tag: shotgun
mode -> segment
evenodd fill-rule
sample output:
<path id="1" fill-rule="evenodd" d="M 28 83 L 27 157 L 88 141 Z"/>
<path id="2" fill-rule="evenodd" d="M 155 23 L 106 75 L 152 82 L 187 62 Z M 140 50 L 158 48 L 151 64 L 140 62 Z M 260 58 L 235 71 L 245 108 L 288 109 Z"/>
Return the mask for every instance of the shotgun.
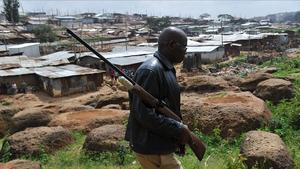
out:
<path id="1" fill-rule="evenodd" d="M 143 102 L 150 106 L 154 108 L 162 114 L 179 122 L 182 123 L 181 119 L 165 105 L 165 104 L 154 97 L 140 86 L 117 67 L 110 62 L 93 48 L 80 38 L 73 32 L 70 29 L 66 28 L 67 33 L 68 33 L 88 49 L 102 60 L 108 65 L 115 71 L 119 73 L 120 77 L 119 78 L 120 83 L 121 83 L 127 88 L 129 92 L 133 93 L 139 96 Z M 188 144 L 200 162 L 202 160 L 206 149 L 204 143 L 194 134 L 190 131 L 189 132 L 190 138 L 188 142 Z"/>

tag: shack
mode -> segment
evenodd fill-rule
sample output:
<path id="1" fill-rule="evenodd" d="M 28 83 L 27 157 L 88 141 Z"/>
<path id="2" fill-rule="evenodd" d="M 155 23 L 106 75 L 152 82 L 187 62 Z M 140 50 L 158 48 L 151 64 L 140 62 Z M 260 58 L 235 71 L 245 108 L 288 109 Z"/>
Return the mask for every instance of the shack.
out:
<path id="1" fill-rule="evenodd" d="M 38 68 L 34 68 L 34 72 L 38 75 L 42 85 L 42 89 L 52 96 L 56 97 L 68 95 L 75 93 L 90 91 L 97 90 L 101 85 L 103 81 L 103 75 L 104 71 L 101 71 L 96 69 L 92 69 L 70 64 L 71 65 L 57 66 L 58 67 L 50 66 Z"/>
<path id="2" fill-rule="evenodd" d="M 114 53 L 116 52 L 110 53 L 105 53 L 102 55 L 112 63 L 120 68 L 125 73 L 130 76 L 132 76 L 138 67 L 146 60 L 152 57 L 154 52 L 148 51 L 130 51 L 126 52 L 120 52 Z M 108 74 L 113 77 L 117 77 L 118 76 L 107 64 L 105 69 L 107 73 Z"/>
<path id="3" fill-rule="evenodd" d="M 123 73 L 130 77 L 133 77 L 135 72 L 140 65 L 145 61 L 153 57 L 153 54 L 148 54 L 146 55 L 130 56 L 126 57 L 112 58 L 108 59 L 111 63 L 115 65 L 120 69 L 121 69 Z M 114 73 L 115 72 L 108 67 L 107 68 L 107 72 L 110 72 L 111 74 L 111 76 L 118 76 L 118 75 Z"/>
<path id="4" fill-rule="evenodd" d="M 183 61 L 183 68 L 186 69 L 188 70 L 186 71 L 190 71 L 193 69 L 197 69 L 201 67 L 201 64 L 213 63 L 222 59 L 225 53 L 224 48 L 223 46 L 197 46 L 195 47 L 187 47 L 187 50 L 186 55 Z"/>
<path id="5" fill-rule="evenodd" d="M 3 84 L 8 84 L 13 85 L 11 84 L 16 84 L 18 88 L 22 85 L 21 84 L 25 82 L 27 85 L 32 86 L 38 86 L 38 78 L 35 73 L 32 69 L 24 68 L 16 68 L 12 69 L 0 70 L 0 83 Z"/>

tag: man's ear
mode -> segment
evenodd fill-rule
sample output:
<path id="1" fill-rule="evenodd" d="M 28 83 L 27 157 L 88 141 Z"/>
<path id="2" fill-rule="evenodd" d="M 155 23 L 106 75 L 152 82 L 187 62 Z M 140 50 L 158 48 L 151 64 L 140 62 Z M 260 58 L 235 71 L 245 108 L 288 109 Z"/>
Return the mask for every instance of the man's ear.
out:
<path id="1" fill-rule="evenodd" d="M 172 49 L 176 48 L 175 47 L 175 43 L 176 43 L 174 40 L 170 40 L 168 44 L 168 47 Z"/>

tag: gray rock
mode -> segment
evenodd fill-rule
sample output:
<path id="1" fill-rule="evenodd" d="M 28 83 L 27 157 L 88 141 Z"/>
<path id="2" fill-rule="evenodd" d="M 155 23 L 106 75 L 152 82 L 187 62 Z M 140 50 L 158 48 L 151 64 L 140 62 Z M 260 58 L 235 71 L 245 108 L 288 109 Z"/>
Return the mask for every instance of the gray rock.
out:
<path id="1" fill-rule="evenodd" d="M 3 169 L 41 169 L 41 165 L 40 163 L 35 161 L 25 160 L 15 159 L 17 160 L 13 160 L 6 163 L 0 163 L 0 168 Z"/>
<path id="2" fill-rule="evenodd" d="M 12 126 L 13 125 L 12 121 L 12 117 L 19 111 L 19 109 L 14 107 L 8 106 L 2 106 L 4 107 L 0 107 L 0 138 L 1 138 L 7 134 L 9 134 L 9 130 Z"/>
<path id="3" fill-rule="evenodd" d="M 127 119 L 128 115 L 128 111 L 113 109 L 92 109 L 90 110 L 86 110 L 73 112 L 63 113 L 58 115 L 54 117 L 50 123 L 47 125 L 52 126 L 61 126 L 70 130 L 75 131 L 80 131 L 85 133 L 89 132 L 93 129 L 97 128 L 104 125 L 111 124 L 121 124 Z"/>
<path id="4" fill-rule="evenodd" d="M 39 108 L 36 108 L 32 109 L 28 109 L 19 112 L 12 117 L 13 125 L 11 129 L 12 133 L 23 130 L 29 127 L 33 127 L 46 126 L 51 120 L 51 116 L 52 112 L 48 110 L 44 110 Z"/>
<path id="5" fill-rule="evenodd" d="M 259 99 L 249 92 L 219 92 L 221 93 L 216 93 L 205 96 L 194 95 L 189 97 L 185 96 L 182 99 L 182 103 L 181 110 L 184 122 L 188 125 L 190 129 L 198 129 L 205 134 L 212 134 L 214 129 L 221 129 L 221 136 L 226 137 L 234 137 L 240 135 L 241 133 L 249 131 L 258 128 L 264 124 L 264 123 L 268 123 L 271 117 L 271 112 L 267 108 L 263 100 Z"/>
<path id="6" fill-rule="evenodd" d="M 101 127 L 94 129 L 88 134 L 84 144 L 83 147 L 86 151 L 91 152 L 113 151 L 117 150 L 119 146 L 119 142 L 124 139 L 125 132 L 125 128 L 124 125 L 106 125 Z"/>
<path id="7" fill-rule="evenodd" d="M 244 80 L 243 79 L 239 86 L 242 91 L 248 91 L 253 92 L 256 88 L 257 85 L 261 82 L 268 79 L 272 78 L 274 77 L 270 74 L 266 73 L 256 72 L 257 73 L 253 73 L 249 74 Z"/>
<path id="8" fill-rule="evenodd" d="M 102 108 L 104 106 L 112 104 L 117 104 L 121 105 L 123 101 L 124 102 L 129 100 L 128 97 L 128 93 L 126 92 L 117 92 L 109 95 L 104 96 L 100 96 L 98 100 L 95 108 Z"/>
<path id="9" fill-rule="evenodd" d="M 243 143 L 242 142 L 240 153 L 246 158 L 245 163 L 249 168 L 255 166 L 262 169 L 294 169 L 294 163 L 291 157 L 288 152 L 287 148 L 284 143 L 279 136 L 275 134 L 262 131 L 251 131 L 246 133 L 246 137 Z"/>
<path id="10" fill-rule="evenodd" d="M 191 92 L 204 93 L 215 92 L 223 90 L 230 90 L 231 88 L 231 87 L 227 81 L 220 77 L 209 76 L 205 75 L 200 75 L 202 76 L 198 76 L 186 77 L 183 82 L 181 82 L 182 89 L 186 92 Z"/>
<path id="11" fill-rule="evenodd" d="M 12 154 L 13 158 L 20 157 L 23 155 L 38 155 L 43 152 L 49 153 L 55 151 L 72 143 L 73 139 L 69 131 L 61 127 L 39 127 L 35 128 L 27 128 L 26 130 L 18 132 L 8 137 L 7 141 L 10 147 L 10 153 Z"/>
<path id="12" fill-rule="evenodd" d="M 258 84 L 256 90 L 254 91 L 254 95 L 264 100 L 269 100 L 273 102 L 274 103 L 278 103 L 280 100 L 285 99 L 291 99 L 293 96 L 293 87 L 291 82 L 281 79 L 273 79 L 273 78 L 261 82 Z"/>

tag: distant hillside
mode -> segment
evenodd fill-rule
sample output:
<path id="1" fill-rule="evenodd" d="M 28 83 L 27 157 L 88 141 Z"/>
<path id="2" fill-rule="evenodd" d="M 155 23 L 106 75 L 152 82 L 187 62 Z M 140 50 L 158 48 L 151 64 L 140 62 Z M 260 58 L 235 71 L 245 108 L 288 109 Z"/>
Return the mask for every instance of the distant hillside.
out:
<path id="1" fill-rule="evenodd" d="M 280 22 L 289 22 L 287 21 L 296 22 L 300 22 L 300 11 L 295 11 L 297 12 L 288 12 L 272 14 L 262 17 L 258 17 L 252 18 L 256 20 L 266 19 L 270 19 L 272 23 L 276 22 L 278 23 L 278 22 L 282 23 Z"/>

